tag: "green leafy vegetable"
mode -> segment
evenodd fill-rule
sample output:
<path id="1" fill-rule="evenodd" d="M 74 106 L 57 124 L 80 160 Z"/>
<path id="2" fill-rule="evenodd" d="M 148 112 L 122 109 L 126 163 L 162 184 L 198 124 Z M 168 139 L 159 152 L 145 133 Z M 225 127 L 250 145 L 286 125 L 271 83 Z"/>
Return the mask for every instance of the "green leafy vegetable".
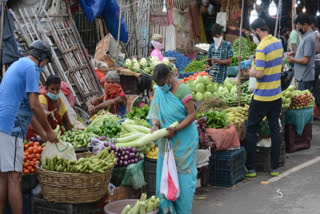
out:
<path id="1" fill-rule="evenodd" d="M 205 118 L 207 120 L 207 124 L 209 128 L 215 128 L 217 129 L 226 127 L 228 124 L 228 120 L 226 114 L 222 112 L 216 111 L 212 109 L 205 113 L 197 114 L 197 119 L 201 118 Z"/>

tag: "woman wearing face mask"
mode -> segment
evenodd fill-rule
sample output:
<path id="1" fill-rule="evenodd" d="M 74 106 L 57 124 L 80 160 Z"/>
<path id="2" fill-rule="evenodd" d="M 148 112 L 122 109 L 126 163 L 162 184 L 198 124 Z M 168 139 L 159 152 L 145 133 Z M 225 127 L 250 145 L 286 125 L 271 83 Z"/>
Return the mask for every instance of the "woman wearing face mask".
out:
<path id="1" fill-rule="evenodd" d="M 224 40 L 223 39 L 223 35 L 222 31 L 223 27 L 219 24 L 215 24 L 212 28 L 212 33 L 211 33 L 213 37 L 214 43 L 210 45 L 210 48 L 209 48 L 207 60 L 210 66 L 212 66 L 210 72 L 208 73 L 212 76 L 213 82 L 223 83 L 227 76 L 227 66 L 231 64 L 232 62 L 233 52 L 232 45 L 231 43 Z"/>
<path id="2" fill-rule="evenodd" d="M 63 127 L 68 131 L 72 129 L 70 121 L 67 112 L 67 108 L 65 103 L 62 98 L 59 97 L 61 86 L 61 80 L 58 76 L 52 75 L 50 76 L 49 76 L 46 82 L 46 92 L 39 96 L 39 100 L 42 108 L 52 129 L 55 129 L 59 124 L 61 131 L 62 135 L 64 132 Z M 30 125 L 29 127 L 26 138 L 28 141 L 31 137 L 35 137 L 35 134 L 37 134 L 37 130 L 34 130 Z"/>
<path id="3" fill-rule="evenodd" d="M 152 132 L 161 128 L 166 128 L 169 132 L 166 139 L 164 138 L 158 141 L 159 153 L 157 163 L 157 169 L 156 188 L 157 196 L 161 198 L 160 209 L 160 213 L 179 213 L 187 214 L 191 213 L 192 208 L 193 196 L 195 191 L 197 176 L 196 162 L 198 142 L 198 133 L 195 121 L 196 115 L 191 90 L 184 84 L 183 84 L 175 78 L 170 67 L 164 64 L 159 64 L 154 68 L 153 77 L 158 87 L 156 87 L 154 96 L 152 100 L 149 113 L 147 117 L 148 122 L 152 124 Z M 167 142 L 168 139 L 173 150 L 177 168 L 180 191 L 180 196 L 175 202 L 169 201 L 160 195 L 160 185 L 165 147 Z M 173 123 L 177 121 L 181 123 L 175 128 L 167 128 Z"/>
<path id="4" fill-rule="evenodd" d="M 109 110 L 111 113 L 116 114 L 122 117 L 124 117 L 127 112 L 127 98 L 120 84 L 120 77 L 118 72 L 116 71 L 109 71 L 106 76 L 105 79 L 105 85 L 104 83 L 105 93 L 101 97 L 95 98 L 90 99 L 87 103 L 88 110 L 90 115 L 92 116 L 97 113 L 101 110 Z"/>
<path id="5" fill-rule="evenodd" d="M 163 48 L 163 37 L 159 34 L 154 34 L 151 39 L 151 44 L 154 49 L 152 51 L 150 55 L 151 56 L 158 57 L 158 58 L 161 62 L 163 58 L 164 58 L 161 52 L 161 51 Z"/>

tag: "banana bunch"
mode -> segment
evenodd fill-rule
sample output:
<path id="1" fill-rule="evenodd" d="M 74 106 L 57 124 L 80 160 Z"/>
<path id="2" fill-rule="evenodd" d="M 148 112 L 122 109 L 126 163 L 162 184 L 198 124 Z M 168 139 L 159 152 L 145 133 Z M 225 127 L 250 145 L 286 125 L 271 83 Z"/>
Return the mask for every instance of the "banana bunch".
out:
<path id="1" fill-rule="evenodd" d="M 229 124 L 232 124 L 237 125 L 242 123 L 246 121 L 248 117 L 248 113 L 249 107 L 250 106 L 246 105 L 243 107 L 235 107 L 229 108 L 223 111 L 227 116 Z"/>
<path id="2" fill-rule="evenodd" d="M 156 148 L 152 148 L 146 155 L 147 158 L 154 159 L 158 159 L 158 147 L 154 147 Z"/>

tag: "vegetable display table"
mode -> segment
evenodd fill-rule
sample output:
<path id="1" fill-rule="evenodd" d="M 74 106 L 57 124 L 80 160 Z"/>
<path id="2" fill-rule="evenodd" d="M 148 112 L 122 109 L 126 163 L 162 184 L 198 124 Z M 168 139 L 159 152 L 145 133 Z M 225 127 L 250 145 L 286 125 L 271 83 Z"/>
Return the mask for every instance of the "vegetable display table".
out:
<path id="1" fill-rule="evenodd" d="M 304 108 L 306 109 L 287 110 L 285 114 L 285 126 L 290 125 L 294 125 L 296 129 L 297 134 L 301 136 L 303 132 L 303 130 L 306 125 L 307 124 L 312 122 L 313 118 L 313 108 Z"/>

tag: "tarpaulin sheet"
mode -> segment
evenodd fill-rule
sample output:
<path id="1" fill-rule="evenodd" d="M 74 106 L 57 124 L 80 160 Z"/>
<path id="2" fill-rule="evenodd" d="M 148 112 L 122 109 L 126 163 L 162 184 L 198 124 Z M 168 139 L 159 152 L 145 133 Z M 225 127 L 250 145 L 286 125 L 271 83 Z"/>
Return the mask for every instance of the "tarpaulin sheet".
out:
<path id="1" fill-rule="evenodd" d="M 297 134 L 301 136 L 304 128 L 306 124 L 311 123 L 313 119 L 313 108 L 307 108 L 303 109 L 294 109 L 286 111 L 285 116 L 285 125 L 294 125 L 296 129 Z"/>
<path id="2" fill-rule="evenodd" d="M 94 20 L 97 16 L 101 14 L 103 17 L 105 21 L 107 27 L 109 31 L 116 40 L 118 39 L 118 35 L 119 15 L 120 9 L 118 5 L 116 0 L 80 0 L 80 3 L 83 9 L 85 14 L 90 22 L 94 21 Z M 120 37 L 120 41 L 124 42 L 125 44 L 128 40 L 128 32 L 126 24 L 124 20 L 123 15 L 121 19 Z"/>

